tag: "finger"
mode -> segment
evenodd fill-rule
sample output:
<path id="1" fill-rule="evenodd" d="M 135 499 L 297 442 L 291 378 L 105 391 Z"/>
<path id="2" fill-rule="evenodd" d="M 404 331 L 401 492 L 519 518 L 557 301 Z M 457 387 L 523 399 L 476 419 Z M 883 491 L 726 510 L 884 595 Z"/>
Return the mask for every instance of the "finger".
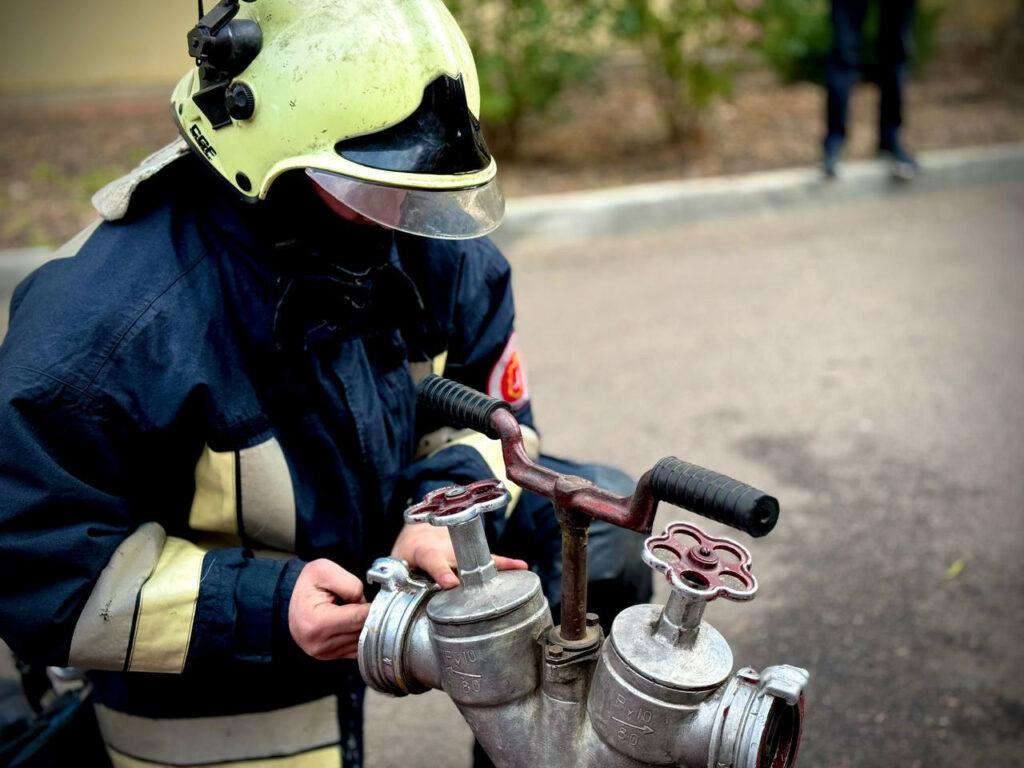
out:
<path id="1" fill-rule="evenodd" d="M 357 641 L 343 645 L 337 652 L 336 658 L 343 659 L 356 659 L 358 655 L 358 641 Z"/>
<path id="2" fill-rule="evenodd" d="M 344 651 L 336 658 L 341 659 L 345 659 L 356 660 L 358 657 L 358 649 L 355 647 L 353 647 Z"/>
<path id="3" fill-rule="evenodd" d="M 346 603 L 359 603 L 364 600 L 363 589 L 363 584 L 360 579 L 332 561 L 324 560 L 315 561 L 314 582 L 317 588 L 334 594 Z"/>
<path id="4" fill-rule="evenodd" d="M 342 654 L 354 652 L 359 644 L 359 635 L 339 635 L 339 636 L 326 641 L 321 644 L 318 649 L 321 655 L 341 656 Z"/>
<path id="5" fill-rule="evenodd" d="M 313 655 L 317 660 L 324 661 L 331 661 L 341 659 L 356 659 L 358 656 L 358 643 L 347 642 L 343 643 L 327 644 L 317 649 Z"/>
<path id="6" fill-rule="evenodd" d="M 524 570 L 529 568 L 528 564 L 523 560 L 494 555 L 493 559 L 498 570 Z"/>
<path id="7" fill-rule="evenodd" d="M 317 657 L 322 659 L 353 658 L 357 655 L 359 635 L 343 635 L 322 644 L 317 650 Z"/>
<path id="8" fill-rule="evenodd" d="M 438 547 L 420 547 L 416 553 L 416 563 L 422 569 L 439 585 L 444 588 L 452 588 L 459 585 L 459 580 L 452 570 L 452 565 L 446 552 Z"/>
<path id="9" fill-rule="evenodd" d="M 361 631 L 370 610 L 369 603 L 340 605 L 326 604 L 319 606 L 317 619 L 320 623 L 327 638 L 335 638 L 345 635 L 357 635 Z"/>

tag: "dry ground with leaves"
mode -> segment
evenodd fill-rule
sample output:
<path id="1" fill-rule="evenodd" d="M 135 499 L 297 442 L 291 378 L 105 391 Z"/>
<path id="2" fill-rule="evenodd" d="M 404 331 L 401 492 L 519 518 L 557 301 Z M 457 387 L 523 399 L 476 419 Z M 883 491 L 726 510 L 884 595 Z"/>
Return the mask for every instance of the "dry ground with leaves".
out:
<path id="1" fill-rule="evenodd" d="M 637 66 L 619 62 L 602 79 L 605 85 L 579 89 L 564 96 L 550 115 L 531 124 L 517 158 L 499 158 L 506 192 L 514 196 L 633 183 L 652 180 L 738 173 L 814 163 L 818 159 L 823 107 L 821 89 L 812 85 L 782 86 L 764 71 L 740 76 L 733 97 L 718 103 L 707 116 L 701 134 L 682 144 L 668 144 L 656 105 Z M 116 97 L 108 95 L 78 96 L 41 102 L 0 103 L 0 248 L 57 245 L 91 221 L 90 194 L 176 135 L 164 95 L 150 93 Z M 992 80 L 953 64 L 936 63 L 908 88 L 906 143 L 916 151 L 998 143 L 1024 141 L 1024 85 Z M 869 157 L 874 151 L 875 89 L 865 85 L 855 93 L 849 157 Z"/>

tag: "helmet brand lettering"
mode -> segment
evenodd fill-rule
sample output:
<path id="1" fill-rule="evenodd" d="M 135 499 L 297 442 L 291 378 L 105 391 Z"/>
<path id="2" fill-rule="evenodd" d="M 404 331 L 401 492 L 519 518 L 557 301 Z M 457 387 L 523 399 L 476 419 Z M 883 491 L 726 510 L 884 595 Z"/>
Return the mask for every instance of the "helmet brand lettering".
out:
<path id="1" fill-rule="evenodd" d="M 198 124 L 193 124 L 190 129 L 190 133 L 195 141 L 197 146 L 208 159 L 217 156 L 216 150 L 202 132 Z"/>

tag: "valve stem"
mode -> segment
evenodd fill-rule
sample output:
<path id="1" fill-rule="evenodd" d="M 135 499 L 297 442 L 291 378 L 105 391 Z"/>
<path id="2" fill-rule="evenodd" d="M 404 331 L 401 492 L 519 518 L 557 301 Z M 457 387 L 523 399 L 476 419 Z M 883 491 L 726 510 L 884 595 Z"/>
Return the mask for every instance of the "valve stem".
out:
<path id="1" fill-rule="evenodd" d="M 475 588 L 482 586 L 498 575 L 487 541 L 481 514 L 504 509 L 509 500 L 509 495 L 500 481 L 492 479 L 479 481 L 465 486 L 452 486 L 431 492 L 423 501 L 408 508 L 404 515 L 406 522 L 412 524 L 423 523 L 448 528 L 457 563 L 461 583 L 466 587 Z"/>
<path id="2" fill-rule="evenodd" d="M 699 628 L 708 601 L 694 600 L 680 593 L 672 591 L 669 596 L 667 602 L 663 607 L 655 626 L 655 634 L 676 646 L 687 644 L 695 637 L 695 630 Z"/>
<path id="3" fill-rule="evenodd" d="M 498 575 L 486 538 L 483 522 L 479 516 L 472 519 L 449 527 L 449 531 L 458 566 L 459 577 L 462 584 L 470 588 L 482 586 Z"/>

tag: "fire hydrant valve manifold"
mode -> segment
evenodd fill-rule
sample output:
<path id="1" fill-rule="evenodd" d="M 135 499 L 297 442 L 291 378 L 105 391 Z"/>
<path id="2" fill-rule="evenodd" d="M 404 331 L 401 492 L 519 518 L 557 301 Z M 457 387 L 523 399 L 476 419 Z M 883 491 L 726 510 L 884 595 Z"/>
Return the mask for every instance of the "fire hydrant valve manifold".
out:
<path id="1" fill-rule="evenodd" d="M 713 537 L 688 522 L 675 522 L 647 540 L 637 556 L 665 578 L 670 591 L 665 605 L 636 605 L 616 615 L 606 639 L 595 614 L 586 612 L 586 541 L 592 518 L 650 534 L 658 502 L 665 501 L 762 537 L 778 520 L 778 501 L 751 486 L 671 457 L 662 460 L 642 477 L 633 496 L 621 498 L 576 477 L 558 474 L 527 457 L 516 418 L 506 404 L 439 377 L 429 377 L 420 386 L 420 404 L 438 412 L 452 426 L 469 427 L 501 441 L 508 479 L 553 501 L 563 536 L 562 616 L 556 627 L 536 573 L 496 570 L 480 516 L 505 509 L 510 497 L 500 481 L 488 480 L 437 490 L 405 512 L 406 523 L 446 527 L 451 537 L 461 584 L 443 591 L 427 577 L 411 573 L 404 562 L 390 558 L 376 560 L 367 578 L 379 587 L 358 645 L 359 668 L 369 687 L 397 696 L 441 688 L 454 701 L 481 744 L 498 768 L 642 768 L 649 765 L 700 768 L 792 768 L 797 760 L 808 671 L 787 665 L 734 671 L 733 655 L 725 638 L 702 618 L 711 600 L 749 601 L 759 590 L 747 548 L 732 539 Z"/>
<path id="2" fill-rule="evenodd" d="M 662 534 L 646 539 L 641 557 L 656 572 L 665 574 L 670 591 L 666 605 L 637 605 L 617 615 L 592 684 L 588 712 L 596 730 L 608 742 L 645 765 L 705 765 L 741 768 L 788 768 L 796 758 L 803 690 L 808 673 L 795 668 L 769 668 L 763 675 L 778 681 L 780 669 L 792 670 L 786 679 L 792 682 L 786 696 L 778 696 L 775 688 L 762 687 L 759 676 L 748 668 L 733 677 L 733 655 L 724 637 L 702 619 L 707 603 L 720 598 L 743 602 L 754 598 L 759 584 L 751 572 L 751 558 L 747 549 L 732 539 L 711 537 L 692 524 L 677 522 L 669 524 Z"/>

